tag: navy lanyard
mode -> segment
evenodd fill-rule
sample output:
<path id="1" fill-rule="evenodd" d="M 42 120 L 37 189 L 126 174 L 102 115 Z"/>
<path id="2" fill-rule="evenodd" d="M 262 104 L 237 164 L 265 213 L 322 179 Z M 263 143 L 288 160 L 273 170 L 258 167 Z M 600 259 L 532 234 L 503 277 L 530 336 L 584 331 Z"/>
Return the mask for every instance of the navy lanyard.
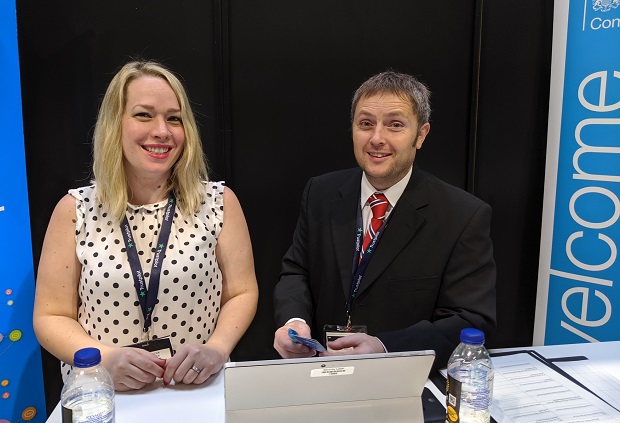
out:
<path id="1" fill-rule="evenodd" d="M 161 227 L 161 231 L 158 240 L 153 260 L 150 277 L 149 289 L 146 288 L 142 267 L 137 253 L 133 235 L 126 215 L 121 224 L 122 235 L 124 239 L 129 262 L 133 274 L 134 284 L 144 318 L 144 332 L 148 332 L 151 324 L 151 320 L 152 312 L 157 300 L 161 269 L 164 257 L 163 251 L 166 249 L 170 233 L 176 205 L 175 197 L 171 194 L 169 197 Z"/>
<path id="2" fill-rule="evenodd" d="M 346 305 L 347 317 L 347 326 L 350 326 L 352 305 L 361 284 L 362 279 L 369 263 L 375 252 L 376 248 L 381 236 L 386 228 L 392 215 L 391 211 L 390 213 L 362 255 L 361 260 L 360 257 L 364 234 L 362 214 L 360 205 L 357 212 L 355 242 L 355 252 L 352 270 L 353 276 L 350 290 L 350 294 Z M 362 204 L 360 199 L 358 204 Z"/>

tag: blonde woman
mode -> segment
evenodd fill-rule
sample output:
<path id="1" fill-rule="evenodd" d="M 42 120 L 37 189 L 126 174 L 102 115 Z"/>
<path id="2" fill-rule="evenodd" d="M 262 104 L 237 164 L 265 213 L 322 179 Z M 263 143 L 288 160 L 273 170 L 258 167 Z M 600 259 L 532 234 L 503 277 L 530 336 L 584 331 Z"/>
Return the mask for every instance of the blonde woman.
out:
<path id="1" fill-rule="evenodd" d="M 254 317 L 258 296 L 251 243 L 243 211 L 234 193 L 221 182 L 209 181 L 200 138 L 186 92 L 178 78 L 170 71 L 156 62 L 132 61 L 123 66 L 110 83 L 100 108 L 93 140 L 93 185 L 71 190 L 57 204 L 47 229 L 38 270 L 33 321 L 36 334 L 41 345 L 63 362 L 63 378 L 68 374 L 75 350 L 93 346 L 101 350 L 103 366 L 111 373 L 117 391 L 139 389 L 161 378 L 164 383 L 201 384 L 220 369 Z"/>

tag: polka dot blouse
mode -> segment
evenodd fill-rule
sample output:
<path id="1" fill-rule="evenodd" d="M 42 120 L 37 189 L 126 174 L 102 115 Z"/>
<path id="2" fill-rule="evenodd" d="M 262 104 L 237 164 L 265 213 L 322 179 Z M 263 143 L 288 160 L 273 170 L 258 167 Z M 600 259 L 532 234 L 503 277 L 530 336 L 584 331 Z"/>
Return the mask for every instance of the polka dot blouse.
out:
<path id="1" fill-rule="evenodd" d="M 162 267 L 157 302 L 152 313 L 151 337 L 155 338 L 170 336 L 174 351 L 184 343 L 205 344 L 215 327 L 220 308 L 222 278 L 215 254 L 215 250 L 223 222 L 223 182 L 205 182 L 206 199 L 197 212 L 184 218 L 178 209 L 175 213 Z M 68 191 L 76 200 L 76 254 L 82 266 L 78 289 L 79 298 L 78 321 L 90 336 L 107 345 L 119 347 L 139 342 L 145 339 L 143 335 L 144 317 L 141 310 L 119 223 L 114 223 L 100 204 L 95 201 L 96 185 Z M 126 215 L 134 237 L 147 288 L 148 290 L 152 262 L 167 201 L 141 206 L 128 205 Z M 69 366 L 63 366 L 63 377 L 69 370 Z"/>

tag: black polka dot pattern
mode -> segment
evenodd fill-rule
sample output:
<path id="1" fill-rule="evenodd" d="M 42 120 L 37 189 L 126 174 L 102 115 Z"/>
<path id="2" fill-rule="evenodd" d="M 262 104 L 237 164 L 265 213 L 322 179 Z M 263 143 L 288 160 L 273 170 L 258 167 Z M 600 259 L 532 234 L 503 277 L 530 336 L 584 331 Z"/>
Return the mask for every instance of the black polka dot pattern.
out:
<path id="1" fill-rule="evenodd" d="M 174 350 L 184 343 L 205 344 L 214 330 L 220 307 L 222 278 L 215 254 L 215 249 L 223 221 L 223 182 L 209 182 L 204 184 L 207 195 L 198 212 L 184 217 L 177 208 L 161 270 L 158 300 L 153 312 L 151 334 L 155 337 L 170 336 Z M 82 267 L 78 290 L 79 298 L 78 321 L 89 335 L 107 345 L 119 347 L 141 341 L 144 320 L 139 304 L 119 224 L 113 223 L 106 212 L 95 200 L 96 186 L 90 186 L 68 191 L 76 200 L 76 253 Z M 148 290 L 152 263 L 167 200 L 158 203 L 142 206 L 129 205 L 126 212 L 132 231 Z M 62 375 L 69 370 L 67 365 Z"/>

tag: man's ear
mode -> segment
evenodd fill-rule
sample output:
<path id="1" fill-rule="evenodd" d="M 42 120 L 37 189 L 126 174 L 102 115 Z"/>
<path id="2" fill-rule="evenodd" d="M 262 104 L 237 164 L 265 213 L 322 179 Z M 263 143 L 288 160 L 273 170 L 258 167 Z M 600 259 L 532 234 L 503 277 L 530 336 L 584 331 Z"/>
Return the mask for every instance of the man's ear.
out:
<path id="1" fill-rule="evenodd" d="M 421 149 L 422 145 L 423 145 L 424 141 L 430 130 L 430 123 L 426 122 L 428 123 L 426 123 L 420 127 L 415 144 L 415 148 L 417 149 Z"/>

